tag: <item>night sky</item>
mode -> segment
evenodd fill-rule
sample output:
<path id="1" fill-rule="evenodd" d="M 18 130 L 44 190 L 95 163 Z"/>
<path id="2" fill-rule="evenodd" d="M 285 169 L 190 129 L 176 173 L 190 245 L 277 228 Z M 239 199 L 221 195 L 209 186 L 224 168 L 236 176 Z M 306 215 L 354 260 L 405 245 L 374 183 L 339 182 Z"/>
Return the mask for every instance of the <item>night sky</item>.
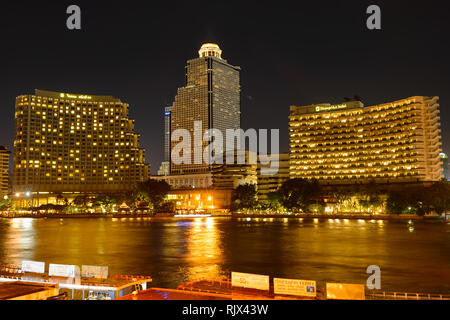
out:
<path id="1" fill-rule="evenodd" d="M 130 104 L 130 117 L 136 119 L 136 131 L 141 134 L 141 146 L 145 148 L 154 174 L 158 169 L 163 158 L 163 125 L 164 107 L 172 103 L 178 87 L 184 85 L 184 68 L 187 60 L 198 57 L 198 50 L 203 42 L 216 42 L 223 51 L 222 57 L 230 63 L 241 67 L 242 103 L 242 128 L 279 128 L 281 133 L 281 151 L 288 151 L 288 120 L 289 106 L 324 102 L 339 103 L 346 97 L 360 96 L 365 105 L 377 104 L 416 95 L 440 96 L 441 125 L 444 152 L 450 153 L 450 111 L 448 107 L 450 100 L 450 5 L 448 1 L 312 1 L 273 2 L 227 1 L 184 1 L 179 3 L 168 1 L 122 1 L 115 3 L 108 1 L 74 1 L 43 1 L 2 3 L 0 23 L 0 105 L 3 111 L 0 120 L 0 144 L 12 149 L 14 134 L 14 107 L 15 97 L 22 94 L 33 94 L 35 88 L 81 94 L 113 95 Z M 82 31 L 71 31 L 66 28 L 66 8 L 72 4 L 80 5 L 82 12 Z M 366 7 L 377 3 L 382 9 L 382 30 L 371 31 L 366 28 Z"/>

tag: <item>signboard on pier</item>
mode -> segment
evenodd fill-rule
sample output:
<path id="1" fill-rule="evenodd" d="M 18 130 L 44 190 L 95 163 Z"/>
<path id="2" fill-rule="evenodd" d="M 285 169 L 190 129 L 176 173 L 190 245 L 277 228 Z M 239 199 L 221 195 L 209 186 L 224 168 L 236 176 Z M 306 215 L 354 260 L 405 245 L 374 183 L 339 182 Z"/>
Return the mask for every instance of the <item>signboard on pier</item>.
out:
<path id="1" fill-rule="evenodd" d="M 269 291 L 269 276 L 265 275 L 261 275 L 245 273 L 232 272 L 231 277 L 232 275 L 232 286 L 237 287 L 247 288 L 254 289 Z"/>
<path id="2" fill-rule="evenodd" d="M 88 278 L 107 279 L 108 277 L 108 267 L 106 266 L 96 266 L 82 265 L 81 276 L 84 278 Z"/>
<path id="3" fill-rule="evenodd" d="M 329 283 L 326 283 L 326 287 L 327 299 L 346 300 L 365 300 L 365 289 L 364 285 L 356 284 Z"/>
<path id="4" fill-rule="evenodd" d="M 21 268 L 22 272 L 35 273 L 41 273 L 41 274 L 45 273 L 45 262 L 29 261 L 22 261 L 22 265 Z"/>
<path id="5" fill-rule="evenodd" d="M 316 281 L 292 279 L 274 278 L 274 294 L 291 295 L 312 297 L 316 297 Z"/>
<path id="6" fill-rule="evenodd" d="M 74 265 L 51 264 L 50 264 L 49 267 L 49 276 L 63 277 L 67 277 L 72 278 L 79 277 L 80 273 L 79 272 L 79 267 Z"/>

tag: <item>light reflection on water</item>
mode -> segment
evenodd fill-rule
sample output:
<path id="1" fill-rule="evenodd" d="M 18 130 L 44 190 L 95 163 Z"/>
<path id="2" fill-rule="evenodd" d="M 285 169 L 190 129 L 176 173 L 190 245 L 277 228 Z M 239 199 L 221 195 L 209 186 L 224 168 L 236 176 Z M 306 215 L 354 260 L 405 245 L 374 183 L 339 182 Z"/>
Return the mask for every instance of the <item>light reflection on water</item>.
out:
<path id="1" fill-rule="evenodd" d="M 111 273 L 151 275 L 155 286 L 175 287 L 184 282 L 202 279 L 224 279 L 233 271 L 267 274 L 273 277 L 295 278 L 308 280 L 356 283 L 364 283 L 368 276 L 365 272 L 368 265 L 380 265 L 382 274 L 382 290 L 439 293 L 450 293 L 450 225 L 437 222 L 397 222 L 376 220 L 372 221 L 341 219 L 298 219 L 258 218 L 232 219 L 222 218 L 170 219 L 131 218 L 109 219 L 0 219 L 0 263 L 19 263 L 26 259 L 65 264 L 108 265 Z"/>

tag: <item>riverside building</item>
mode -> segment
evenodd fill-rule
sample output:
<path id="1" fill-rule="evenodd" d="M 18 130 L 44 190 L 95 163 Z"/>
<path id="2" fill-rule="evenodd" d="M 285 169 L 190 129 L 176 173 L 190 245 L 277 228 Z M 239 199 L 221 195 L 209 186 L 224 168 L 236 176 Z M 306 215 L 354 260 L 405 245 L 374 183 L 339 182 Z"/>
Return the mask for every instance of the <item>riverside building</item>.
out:
<path id="1" fill-rule="evenodd" d="M 3 197 L 8 195 L 9 193 L 9 163 L 10 151 L 7 150 L 4 146 L 0 146 L 0 196 L 3 200 Z"/>
<path id="2" fill-rule="evenodd" d="M 139 147 L 139 135 L 134 132 L 134 121 L 128 117 L 128 105 L 111 96 L 98 96 L 73 94 L 36 90 L 35 95 L 21 95 L 16 98 L 15 111 L 15 134 L 12 184 L 14 195 L 18 198 L 37 198 L 37 204 L 32 200 L 32 205 L 43 204 L 38 200 L 42 194 L 51 204 L 54 194 L 65 197 L 75 193 L 113 193 L 131 190 L 137 182 L 148 179 L 149 165 L 145 163 L 145 150 Z"/>
<path id="3" fill-rule="evenodd" d="M 205 43 L 199 51 L 199 57 L 188 61 L 185 70 L 186 84 L 178 90 L 171 112 L 171 122 L 170 126 L 171 134 L 178 129 L 188 130 L 192 135 L 194 131 L 194 121 L 202 121 L 202 137 L 194 138 L 191 144 L 192 148 L 189 156 L 191 160 L 191 164 L 175 164 L 171 161 L 170 173 L 174 175 L 193 174 L 203 174 L 211 171 L 211 166 L 196 156 L 194 150 L 196 144 L 202 145 L 202 151 L 209 143 L 202 141 L 203 133 L 209 129 L 218 129 L 224 134 L 227 129 L 240 129 L 240 67 L 230 65 L 222 56 L 222 51 L 217 44 Z M 171 145 L 172 150 L 179 142 L 172 140 Z"/>
<path id="4" fill-rule="evenodd" d="M 291 106 L 289 120 L 290 148 L 290 178 L 318 179 L 322 184 L 350 184 L 367 183 L 373 181 L 380 183 L 407 182 L 424 182 L 437 181 L 442 178 L 440 153 L 441 149 L 441 136 L 438 97 L 416 96 L 404 99 L 372 106 L 365 106 L 359 101 L 351 101 L 335 105 L 327 104 L 318 104 L 303 106 Z"/>
<path id="5" fill-rule="evenodd" d="M 289 160 L 290 158 L 289 153 L 280 153 L 277 158 L 278 158 L 276 167 L 271 174 L 262 174 L 261 171 L 262 168 L 268 168 L 268 166 L 261 164 L 261 161 L 258 162 L 257 176 L 258 198 L 262 200 L 266 200 L 269 193 L 275 192 L 281 187 L 283 183 L 289 179 Z"/>

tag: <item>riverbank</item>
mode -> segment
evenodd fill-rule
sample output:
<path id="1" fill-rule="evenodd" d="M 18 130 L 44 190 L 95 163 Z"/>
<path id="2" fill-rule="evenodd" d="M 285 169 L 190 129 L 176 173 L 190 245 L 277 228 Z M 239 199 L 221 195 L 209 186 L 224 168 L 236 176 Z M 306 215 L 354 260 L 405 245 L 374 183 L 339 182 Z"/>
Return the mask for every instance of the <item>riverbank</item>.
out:
<path id="1" fill-rule="evenodd" d="M 64 218 L 71 219 L 77 219 L 82 218 L 80 219 L 93 218 L 144 218 L 165 217 L 169 217 L 172 215 L 157 215 L 157 216 L 150 214 L 130 214 L 126 215 L 116 214 L 94 214 L 88 213 L 90 214 L 16 214 L 0 215 L 0 218 L 54 218 L 60 219 Z"/>
<path id="2" fill-rule="evenodd" d="M 360 220 L 438 220 L 442 220 L 443 218 L 439 216 L 421 216 L 405 214 L 396 215 L 382 214 L 371 215 L 369 214 L 310 214 L 306 213 L 298 214 L 265 214 L 261 213 L 251 214 L 240 214 L 234 213 L 227 215 L 213 215 L 210 217 L 220 217 L 252 219 L 265 219 L 269 218 L 296 219 L 302 218 L 307 219 L 337 219 Z M 173 213 L 161 214 L 106 214 L 102 213 L 68 214 L 13 214 L 0 214 L 0 218 L 38 218 L 61 219 L 70 219 L 103 218 L 169 218 L 178 219 L 181 217 L 175 217 Z M 185 218 L 196 218 L 194 215 L 189 217 L 182 217 Z M 199 216 L 200 219 L 205 216 Z"/>
<path id="3" fill-rule="evenodd" d="M 282 214 L 233 214 L 233 217 L 240 218 L 279 218 L 296 219 L 300 218 L 319 219 L 337 219 L 370 220 L 413 220 L 436 219 L 442 219 L 441 217 L 435 216 L 426 216 L 428 217 L 414 215 L 402 214 L 398 215 L 380 214 L 373 215 L 367 214 L 292 214 L 290 215 L 286 214 L 280 215 Z"/>

